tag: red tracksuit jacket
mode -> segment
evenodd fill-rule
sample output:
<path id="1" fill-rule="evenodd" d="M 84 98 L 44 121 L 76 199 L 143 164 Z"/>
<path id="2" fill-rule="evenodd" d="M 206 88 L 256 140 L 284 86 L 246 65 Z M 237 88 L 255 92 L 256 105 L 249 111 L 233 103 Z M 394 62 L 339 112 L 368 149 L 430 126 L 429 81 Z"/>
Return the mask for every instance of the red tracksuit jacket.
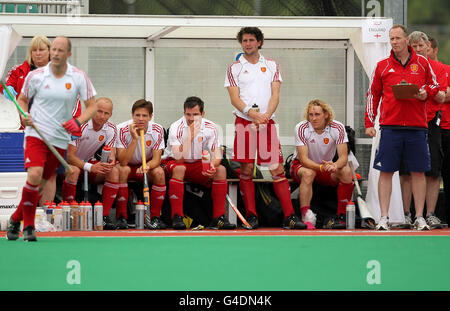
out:
<path id="1" fill-rule="evenodd" d="M 447 74 L 446 70 L 445 65 L 437 61 L 432 60 L 427 58 L 436 76 L 437 81 L 439 85 L 439 91 L 442 91 L 446 92 L 448 83 L 447 82 Z M 435 116 L 437 111 L 440 111 L 442 107 L 442 103 L 436 102 L 433 97 L 427 97 L 426 103 L 427 115 L 427 122 L 430 122 Z"/>
<path id="2" fill-rule="evenodd" d="M 450 102 L 444 102 L 442 106 L 441 112 L 442 112 L 441 124 L 441 128 L 446 129 L 450 129 Z M 447 81 L 449 87 L 450 85 L 450 66 L 445 64 L 440 63 L 442 64 L 442 66 L 446 69 L 447 77 Z"/>
<path id="3" fill-rule="evenodd" d="M 17 93 L 17 97 L 20 93 L 25 79 L 29 72 L 30 72 L 31 68 L 30 64 L 26 61 L 24 61 L 24 63 L 20 65 L 14 66 L 8 73 L 6 77 L 7 82 L 6 83 L 7 86 L 12 86 L 15 90 Z M 3 88 L 0 87 L 0 88 L 3 93 Z"/>
<path id="4" fill-rule="evenodd" d="M 391 86 L 398 84 L 403 80 L 409 83 L 416 84 L 420 87 L 424 87 L 427 93 L 427 97 L 434 97 L 438 91 L 438 83 L 432 68 L 426 58 L 415 53 L 412 48 L 407 47 L 411 55 L 409 60 L 404 67 L 395 57 L 391 49 L 391 56 L 378 62 L 373 74 L 367 95 L 367 100 L 365 116 L 365 128 L 373 127 L 378 110 L 380 104 L 380 126 L 384 125 L 427 128 L 426 106 L 425 101 L 414 99 L 399 100 L 395 99 Z"/>

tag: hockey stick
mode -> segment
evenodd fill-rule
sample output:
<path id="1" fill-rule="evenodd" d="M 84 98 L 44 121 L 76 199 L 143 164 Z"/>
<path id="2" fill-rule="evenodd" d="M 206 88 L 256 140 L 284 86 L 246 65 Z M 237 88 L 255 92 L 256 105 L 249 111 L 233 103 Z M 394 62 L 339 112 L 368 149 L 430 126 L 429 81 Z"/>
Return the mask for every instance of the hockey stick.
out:
<path id="1" fill-rule="evenodd" d="M 357 191 L 357 201 L 360 214 L 362 220 L 360 225 L 364 228 L 373 229 L 375 228 L 375 221 L 373 217 L 367 207 L 366 203 L 363 199 L 361 190 L 359 186 L 359 183 L 354 170 L 353 167 L 353 163 L 349 160 L 349 165 L 351 169 Z"/>
<path id="2" fill-rule="evenodd" d="M 252 228 L 243 216 L 238 209 L 233 203 L 231 200 L 230 196 L 228 194 L 226 195 L 228 202 L 244 225 L 244 228 L 248 229 L 252 229 Z"/>
<path id="3" fill-rule="evenodd" d="M 50 143 L 43 135 L 33 123 L 32 127 L 38 134 L 44 142 L 49 149 L 64 167 L 69 174 L 70 174 L 74 173 L 68 164 L 55 148 Z M 12 95 L 3 82 L 1 82 L 2 87 L 4 88 L 15 105 L 22 115 L 26 118 L 28 118 L 28 117 Z"/>
<path id="4" fill-rule="evenodd" d="M 145 223 L 146 223 L 150 224 L 150 193 L 149 189 L 147 171 L 146 173 L 147 167 L 145 149 L 144 130 L 140 130 L 140 141 L 141 145 L 142 161 L 143 176 L 144 180 L 143 185 L 143 196 L 144 200 L 145 216 Z"/>

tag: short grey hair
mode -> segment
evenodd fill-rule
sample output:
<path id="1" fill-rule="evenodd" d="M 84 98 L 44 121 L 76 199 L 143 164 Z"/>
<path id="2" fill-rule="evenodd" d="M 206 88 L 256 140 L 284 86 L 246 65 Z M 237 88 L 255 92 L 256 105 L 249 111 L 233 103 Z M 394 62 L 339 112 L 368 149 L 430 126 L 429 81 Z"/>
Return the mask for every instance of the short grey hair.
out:
<path id="1" fill-rule="evenodd" d="M 424 33 L 419 31 L 413 31 L 409 36 L 409 43 L 416 43 L 420 41 L 420 39 L 423 39 L 424 42 L 427 43 L 429 42 L 428 36 Z"/>

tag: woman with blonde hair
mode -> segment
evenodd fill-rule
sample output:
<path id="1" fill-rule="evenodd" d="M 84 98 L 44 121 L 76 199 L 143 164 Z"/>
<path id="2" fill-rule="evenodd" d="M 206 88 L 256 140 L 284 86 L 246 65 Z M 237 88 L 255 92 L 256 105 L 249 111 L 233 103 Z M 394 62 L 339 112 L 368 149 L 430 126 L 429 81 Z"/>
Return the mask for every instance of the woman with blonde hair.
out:
<path id="1" fill-rule="evenodd" d="M 13 96 L 17 97 L 21 90 L 26 77 L 30 71 L 32 71 L 37 68 L 42 67 L 48 64 L 50 60 L 50 47 L 51 43 L 49 39 L 42 35 L 37 35 L 32 39 L 28 50 L 26 59 L 23 64 L 15 66 L 10 70 L 6 78 L 6 85 L 9 91 Z M 8 99 L 10 99 L 6 90 L 2 90 L 4 95 Z"/>

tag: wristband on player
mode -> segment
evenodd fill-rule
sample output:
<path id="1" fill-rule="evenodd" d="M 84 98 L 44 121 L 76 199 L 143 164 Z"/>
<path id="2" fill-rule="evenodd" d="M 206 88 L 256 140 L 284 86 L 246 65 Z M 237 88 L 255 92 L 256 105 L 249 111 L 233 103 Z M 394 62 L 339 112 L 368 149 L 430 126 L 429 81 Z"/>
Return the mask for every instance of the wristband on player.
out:
<path id="1" fill-rule="evenodd" d="M 86 171 L 90 172 L 93 165 L 94 164 L 89 163 L 85 163 L 83 169 Z"/>
<path id="2" fill-rule="evenodd" d="M 249 106 L 247 106 L 241 111 L 246 115 L 248 115 L 249 110 L 253 108 Z"/>

